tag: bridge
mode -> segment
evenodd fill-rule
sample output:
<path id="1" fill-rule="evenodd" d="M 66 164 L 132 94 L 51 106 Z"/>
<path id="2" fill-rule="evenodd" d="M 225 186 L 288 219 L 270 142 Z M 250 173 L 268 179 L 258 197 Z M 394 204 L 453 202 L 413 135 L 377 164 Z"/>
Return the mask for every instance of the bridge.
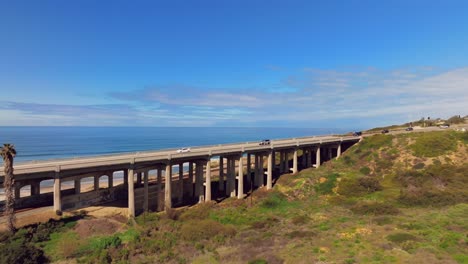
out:
<path id="1" fill-rule="evenodd" d="M 218 197 L 236 197 L 242 200 L 253 187 L 271 189 L 273 185 L 274 174 L 296 173 L 301 169 L 320 166 L 324 161 L 339 157 L 343 151 L 359 141 L 361 137 L 349 136 L 314 136 L 308 137 L 274 140 L 267 144 L 259 144 L 259 142 L 250 142 L 193 147 L 187 153 L 178 153 L 176 149 L 171 149 L 90 157 L 15 163 L 14 168 L 16 209 L 31 208 L 53 205 L 53 210 L 58 213 L 62 211 L 81 208 L 92 205 L 121 200 L 126 202 L 129 218 L 148 210 L 159 211 L 192 202 L 206 202 Z M 83 179 L 89 179 L 91 189 L 82 191 Z M 0 183 L 4 183 L 3 167 L 0 167 Z M 50 183 L 52 190 L 47 190 L 46 182 Z M 107 179 L 102 187 L 104 177 Z"/>

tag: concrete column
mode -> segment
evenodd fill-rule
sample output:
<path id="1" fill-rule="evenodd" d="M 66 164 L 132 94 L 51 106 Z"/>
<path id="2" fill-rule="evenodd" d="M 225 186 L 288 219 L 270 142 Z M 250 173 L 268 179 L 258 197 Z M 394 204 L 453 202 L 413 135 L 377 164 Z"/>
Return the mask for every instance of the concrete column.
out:
<path id="1" fill-rule="evenodd" d="M 127 176 L 128 182 L 128 217 L 133 218 L 131 217 L 135 217 L 135 205 L 134 180 L 134 172 L 133 168 L 129 168 L 127 173 L 128 177 Z"/>
<path id="2" fill-rule="evenodd" d="M 238 199 L 243 199 L 244 197 L 244 183 L 243 166 L 243 156 L 241 155 L 238 162 L 238 192 L 238 196 L 237 194 Z"/>
<path id="3" fill-rule="evenodd" d="M 142 173 L 140 172 L 137 173 L 136 187 L 137 187 L 141 186 L 142 178 Z"/>
<path id="4" fill-rule="evenodd" d="M 109 173 L 108 178 L 108 188 L 112 188 L 113 186 L 113 173 Z"/>
<path id="5" fill-rule="evenodd" d="M 148 210 L 149 205 L 148 188 L 148 175 L 149 171 L 147 171 L 143 172 L 144 192 L 144 195 L 143 208 L 146 213 Z"/>
<path id="6" fill-rule="evenodd" d="M 336 159 L 338 159 L 341 155 L 341 144 L 338 144 L 337 149 L 337 155 Z"/>
<path id="7" fill-rule="evenodd" d="M 254 157 L 255 161 L 254 168 L 254 186 L 258 187 L 259 185 L 259 157 L 257 153 L 256 153 Z"/>
<path id="8" fill-rule="evenodd" d="M 208 160 L 206 163 L 205 181 L 205 202 L 207 201 L 211 201 L 211 160 Z"/>
<path id="9" fill-rule="evenodd" d="M 235 158 L 231 158 L 231 164 L 230 181 L 230 197 L 236 197 L 236 185 L 235 168 L 236 170 Z"/>
<path id="10" fill-rule="evenodd" d="M 249 188 L 250 188 L 251 184 L 251 154 L 249 153 L 247 153 L 247 172 L 246 183 Z"/>
<path id="11" fill-rule="evenodd" d="M 279 154 L 279 169 L 280 173 L 283 173 L 284 171 L 284 155 L 283 151 L 280 151 Z"/>
<path id="12" fill-rule="evenodd" d="M 265 173 L 263 165 L 263 154 L 260 154 L 259 157 L 259 186 L 262 187 L 265 185 L 264 181 L 264 177 Z"/>
<path id="13" fill-rule="evenodd" d="M 307 151 L 308 152 L 307 159 L 307 165 L 305 166 L 309 167 L 312 167 L 312 161 L 313 151 L 310 147 Z"/>
<path id="14" fill-rule="evenodd" d="M 332 160 L 333 156 L 333 151 L 332 147 L 329 147 L 328 150 L 328 157 L 329 159 L 327 160 Z"/>
<path id="15" fill-rule="evenodd" d="M 272 173 L 274 165 L 274 159 L 273 152 L 271 152 L 268 154 L 267 167 L 267 190 L 273 189 L 272 188 Z"/>
<path id="16" fill-rule="evenodd" d="M 80 194 L 81 192 L 81 179 L 76 179 L 74 180 L 75 194 Z"/>
<path id="17" fill-rule="evenodd" d="M 178 202 L 181 203 L 183 202 L 183 187 L 184 183 L 183 178 L 183 163 L 179 163 L 179 179 L 178 184 L 179 188 L 178 193 Z"/>
<path id="18" fill-rule="evenodd" d="M 317 146 L 316 153 L 316 168 L 319 168 L 320 167 L 321 159 L 321 150 L 320 145 L 318 148 Z"/>
<path id="19" fill-rule="evenodd" d="M 224 159 L 221 155 L 219 158 L 219 180 L 218 189 L 219 191 L 223 191 L 224 189 Z"/>
<path id="20" fill-rule="evenodd" d="M 40 184 L 39 182 L 35 182 L 31 184 L 31 196 L 38 195 L 40 194 Z"/>
<path id="21" fill-rule="evenodd" d="M 297 149 L 298 148 L 294 149 L 293 156 L 293 166 L 292 173 L 295 174 L 298 172 L 298 151 Z"/>
<path id="22" fill-rule="evenodd" d="M 287 150 L 285 153 L 285 171 L 286 173 L 290 173 L 289 160 L 289 155 L 287 154 L 289 154 Z"/>
<path id="23" fill-rule="evenodd" d="M 124 170 L 124 174 L 123 179 L 125 187 L 127 184 L 128 186 L 128 171 L 126 170 Z"/>
<path id="24" fill-rule="evenodd" d="M 226 166 L 226 195 L 230 195 L 230 194 L 231 186 L 230 188 L 231 182 L 230 178 L 231 176 L 231 158 L 227 157 L 226 162 L 227 163 Z"/>
<path id="25" fill-rule="evenodd" d="M 172 208 L 172 195 L 171 190 L 172 166 L 169 162 L 167 165 L 166 163 L 165 176 L 165 201 L 164 199 L 165 210 Z"/>
<path id="26" fill-rule="evenodd" d="M 193 168 L 194 170 L 193 162 L 190 161 L 189 164 L 189 180 L 188 180 L 190 184 L 189 192 L 189 196 L 192 197 L 193 197 L 194 193 L 194 187 L 193 182 L 194 184 L 194 179 Z"/>
<path id="27" fill-rule="evenodd" d="M 199 201 L 198 202 L 200 203 L 204 201 L 203 182 L 203 165 L 201 162 L 197 162 L 196 165 L 196 180 L 195 187 L 196 187 L 195 191 Z"/>
<path id="28" fill-rule="evenodd" d="M 19 199 L 21 197 L 20 194 L 20 185 L 16 184 L 14 186 L 14 195 L 15 199 Z"/>
<path id="29" fill-rule="evenodd" d="M 99 189 L 99 181 L 100 177 L 101 176 L 98 175 L 94 176 L 94 191 L 98 191 Z"/>
<path id="30" fill-rule="evenodd" d="M 162 191 L 162 168 L 158 168 L 157 171 L 157 211 L 162 211 L 163 209 L 163 205 L 160 201 L 160 198 L 159 198 Z"/>
<path id="31" fill-rule="evenodd" d="M 60 173 L 58 172 L 55 173 L 54 184 L 54 205 L 53 203 L 54 211 L 56 212 L 60 212 L 62 211 L 61 196 L 61 184 Z"/>

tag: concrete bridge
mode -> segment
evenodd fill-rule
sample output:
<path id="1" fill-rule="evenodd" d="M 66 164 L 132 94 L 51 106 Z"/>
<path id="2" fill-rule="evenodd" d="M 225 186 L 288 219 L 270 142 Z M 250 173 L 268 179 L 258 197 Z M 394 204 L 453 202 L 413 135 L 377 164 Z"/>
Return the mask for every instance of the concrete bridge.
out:
<path id="1" fill-rule="evenodd" d="M 310 167 L 319 167 L 324 161 L 339 157 L 344 150 L 359 141 L 359 137 L 314 136 L 310 137 L 274 140 L 268 145 L 262 145 L 257 142 L 253 142 L 192 147 L 190 152 L 177 153 L 176 149 L 90 157 L 20 163 L 14 165 L 16 208 L 33 208 L 52 205 L 55 212 L 79 208 L 112 201 L 128 201 L 128 216 L 132 217 L 141 212 L 151 210 L 158 211 L 191 202 L 203 202 L 213 200 L 213 195 L 243 199 L 252 186 L 272 189 L 274 174 L 297 173 L 299 169 Z M 82 192 L 82 179 L 90 179 L 92 189 Z M 4 183 L 3 167 L 0 167 L 0 183 Z M 42 183 L 47 181 L 54 187 L 49 191 Z M 114 184 L 114 179 L 120 177 L 122 181 L 120 184 Z M 29 188 L 28 196 L 23 194 L 22 188 Z M 105 187 L 100 187 L 106 177 Z M 184 165 L 189 170 L 184 172 Z M 150 177 L 152 171 L 154 178 Z"/>

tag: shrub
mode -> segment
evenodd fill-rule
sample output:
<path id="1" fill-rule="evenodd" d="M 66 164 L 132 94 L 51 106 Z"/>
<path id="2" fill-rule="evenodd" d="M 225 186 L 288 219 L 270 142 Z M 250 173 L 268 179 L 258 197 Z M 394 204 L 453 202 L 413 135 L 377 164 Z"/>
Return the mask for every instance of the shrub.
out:
<path id="1" fill-rule="evenodd" d="M 372 202 L 360 201 L 355 205 L 350 208 L 353 213 L 364 215 L 394 215 L 399 213 L 398 209 L 392 205 L 383 203 L 376 202 Z"/>
<path id="2" fill-rule="evenodd" d="M 414 155 L 418 157 L 436 157 L 447 153 L 448 152 L 456 150 L 457 145 L 457 141 L 453 133 L 428 132 L 418 136 L 414 144 L 410 145 L 411 150 L 412 150 Z"/>
<path id="3" fill-rule="evenodd" d="M 425 164 L 421 162 L 416 164 L 413 166 L 413 169 L 417 170 L 422 169 L 425 167 Z"/>
<path id="4" fill-rule="evenodd" d="M 354 197 L 363 195 L 371 193 L 382 190 L 380 183 L 375 177 L 366 176 L 363 177 L 352 179 L 347 178 L 340 181 L 338 185 L 338 193 L 345 196 Z"/>
<path id="5" fill-rule="evenodd" d="M 365 167 L 360 168 L 360 170 L 359 170 L 362 174 L 367 175 L 369 175 L 371 171 L 369 167 L 365 166 Z"/>
<path id="6" fill-rule="evenodd" d="M 335 188 L 337 180 L 337 179 L 339 175 L 338 173 L 333 173 L 328 176 L 324 182 L 316 184 L 314 187 L 317 193 L 322 194 L 329 194 L 333 193 L 333 188 Z"/>
<path id="7" fill-rule="evenodd" d="M 390 241 L 397 244 L 401 244 L 408 241 L 416 241 L 418 240 L 417 237 L 411 234 L 407 233 L 396 233 L 389 235 L 385 238 Z"/>
<path id="8" fill-rule="evenodd" d="M 264 200 L 262 202 L 260 206 L 264 208 L 272 209 L 277 207 L 284 202 L 287 201 L 285 195 L 279 192 L 273 192 Z"/>
<path id="9" fill-rule="evenodd" d="M 232 226 L 227 226 L 213 220 L 207 219 L 202 220 L 196 220 L 188 221 L 182 225 L 180 230 L 182 238 L 191 241 L 197 241 L 211 238 L 215 236 L 227 237 L 231 237 L 235 235 L 236 231 Z"/>

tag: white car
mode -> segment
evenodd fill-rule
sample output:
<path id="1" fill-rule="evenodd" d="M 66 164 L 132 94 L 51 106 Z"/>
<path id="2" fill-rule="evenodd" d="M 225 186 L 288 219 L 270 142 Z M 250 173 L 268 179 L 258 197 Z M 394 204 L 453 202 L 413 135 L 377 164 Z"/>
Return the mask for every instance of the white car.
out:
<path id="1" fill-rule="evenodd" d="M 187 153 L 191 151 L 190 148 L 180 148 L 182 149 L 178 149 L 177 152 L 178 153 Z"/>

